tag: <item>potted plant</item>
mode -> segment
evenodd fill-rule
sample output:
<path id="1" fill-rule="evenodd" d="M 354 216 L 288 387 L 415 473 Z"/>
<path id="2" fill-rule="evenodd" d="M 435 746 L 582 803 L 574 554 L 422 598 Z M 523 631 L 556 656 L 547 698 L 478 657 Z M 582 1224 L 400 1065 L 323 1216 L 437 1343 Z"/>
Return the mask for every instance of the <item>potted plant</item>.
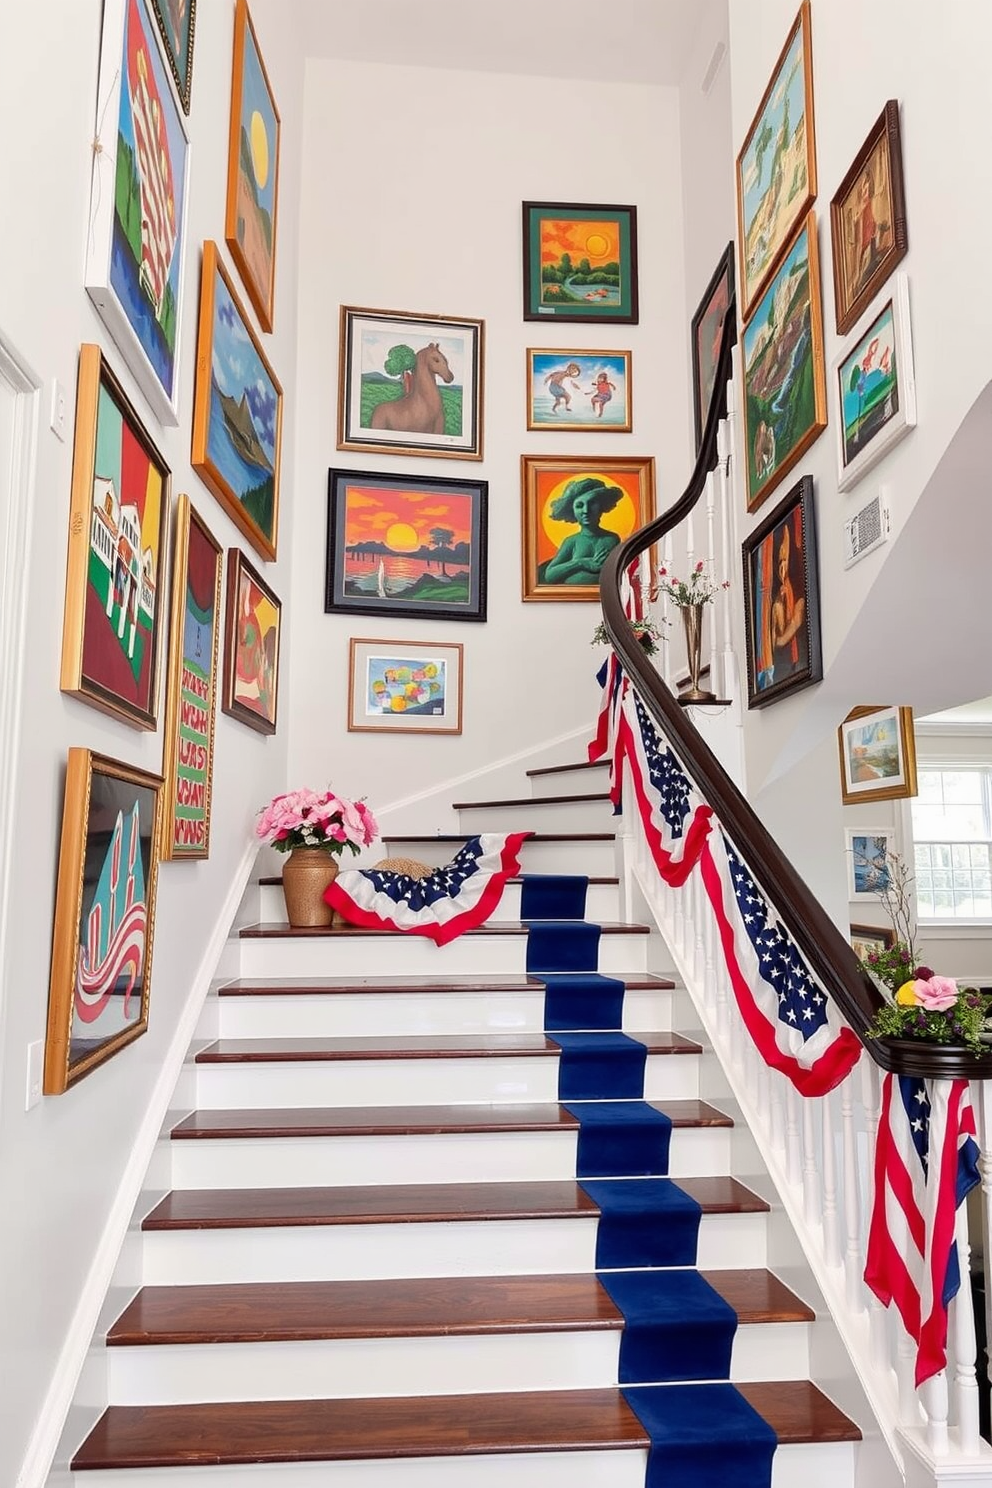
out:
<path id="1" fill-rule="evenodd" d="M 282 875 L 289 925 L 297 927 L 330 926 L 335 916 L 323 893 L 339 872 L 339 859 L 346 849 L 356 855 L 379 836 L 376 819 L 363 800 L 351 801 L 327 789 L 322 794 L 306 788 L 276 796 L 259 814 L 256 823 L 256 836 L 287 856 Z"/>

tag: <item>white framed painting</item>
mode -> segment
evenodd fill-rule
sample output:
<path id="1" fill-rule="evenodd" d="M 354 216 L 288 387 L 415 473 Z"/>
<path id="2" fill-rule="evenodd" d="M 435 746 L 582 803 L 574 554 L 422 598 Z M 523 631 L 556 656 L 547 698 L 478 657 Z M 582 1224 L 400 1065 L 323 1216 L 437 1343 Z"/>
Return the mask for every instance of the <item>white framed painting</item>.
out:
<path id="1" fill-rule="evenodd" d="M 906 274 L 896 274 L 872 305 L 833 367 L 833 382 L 837 413 L 835 421 L 838 457 L 838 487 L 842 492 L 851 488 L 915 426 L 917 420 L 915 379 L 910 321 L 908 280 Z"/>
<path id="2" fill-rule="evenodd" d="M 890 828 L 860 827 L 846 830 L 846 841 L 849 899 L 853 901 L 878 901 L 878 897 L 891 885 L 890 854 L 897 850 L 896 833 Z"/>
<path id="3" fill-rule="evenodd" d="M 85 287 L 157 419 L 164 425 L 177 425 L 190 142 L 171 81 L 156 22 L 145 0 L 105 0 L 85 270 Z"/>

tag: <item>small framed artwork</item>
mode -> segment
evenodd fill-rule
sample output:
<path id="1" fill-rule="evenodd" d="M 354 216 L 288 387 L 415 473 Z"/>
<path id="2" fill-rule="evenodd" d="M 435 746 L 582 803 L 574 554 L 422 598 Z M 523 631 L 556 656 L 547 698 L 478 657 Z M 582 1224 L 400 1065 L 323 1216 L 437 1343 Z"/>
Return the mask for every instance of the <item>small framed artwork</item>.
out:
<path id="1" fill-rule="evenodd" d="M 462 673 L 463 649 L 462 644 L 354 638 L 350 639 L 348 723 L 349 731 L 426 732 L 444 734 L 462 733 Z"/>
<path id="2" fill-rule="evenodd" d="M 167 515 L 171 489 L 170 473 L 97 345 L 82 345 L 79 360 L 60 689 L 136 727 L 153 731 L 157 725 L 160 642 Z"/>
<path id="3" fill-rule="evenodd" d="M 842 492 L 849 489 L 916 425 L 916 399 L 907 278 L 901 272 L 892 279 L 892 288 L 871 311 L 865 327 L 835 363 L 833 371 L 834 392 L 837 401 L 838 487 Z"/>
<path id="4" fill-rule="evenodd" d="M 482 458 L 484 322 L 460 317 L 443 318 L 342 306 L 340 328 L 338 449 L 426 455 L 477 460 Z"/>
<path id="5" fill-rule="evenodd" d="M 693 404 L 696 450 L 700 448 L 706 418 L 713 389 L 725 317 L 735 292 L 734 263 L 734 246 L 729 242 L 709 282 L 691 321 L 693 380 Z"/>
<path id="6" fill-rule="evenodd" d="M 564 350 L 527 348 L 527 430 L 562 430 L 630 432 L 632 427 L 631 351 Z"/>
<path id="7" fill-rule="evenodd" d="M 146 1031 L 148 1023 L 161 809 L 161 778 L 78 747 L 68 753 L 52 952 L 44 1075 L 44 1093 L 59 1095 Z"/>
<path id="8" fill-rule="evenodd" d="M 281 632 L 281 603 L 239 548 L 228 552 L 222 711 L 261 733 L 270 735 L 276 732 Z"/>
<path id="9" fill-rule="evenodd" d="M 823 679 L 819 603 L 819 587 L 812 477 L 803 477 L 743 544 L 743 565 L 749 708 L 763 707 Z"/>
<path id="10" fill-rule="evenodd" d="M 817 193 L 813 99 L 810 3 L 803 0 L 738 156 L 736 166 L 736 187 L 741 269 L 741 317 L 746 320 L 769 279 L 783 249 Z"/>
<path id="11" fill-rule="evenodd" d="M 892 830 L 869 828 L 848 829 L 846 836 L 849 896 L 851 900 L 875 900 L 891 886 L 889 855 L 894 848 L 895 839 Z"/>
<path id="12" fill-rule="evenodd" d="M 209 852 L 222 574 L 222 550 L 184 493 L 178 497 L 172 579 L 172 601 L 166 710 L 161 858 L 168 860 L 208 858 Z"/>
<path id="13" fill-rule="evenodd" d="M 638 311 L 636 206 L 523 202 L 523 248 L 524 316 L 525 321 L 550 320 L 579 323 L 637 324 Z"/>
<path id="14" fill-rule="evenodd" d="M 917 794 L 915 739 L 912 708 L 896 706 L 862 706 L 853 709 L 838 730 L 843 803 L 847 804 L 912 797 Z"/>
<path id="15" fill-rule="evenodd" d="M 837 331 L 842 335 L 850 330 L 908 250 L 908 235 L 904 188 L 898 100 L 888 100 L 831 202 L 831 238 Z"/>
<path id="16" fill-rule="evenodd" d="M 482 481 L 397 476 L 390 473 L 329 470 L 325 611 L 393 615 L 413 615 L 423 619 L 486 620 L 488 482 Z"/>
<path id="17" fill-rule="evenodd" d="M 158 28 L 144 0 L 107 0 L 104 5 L 95 144 L 92 153 L 91 197 L 84 286 L 156 417 L 164 425 L 178 424 L 180 330 L 182 325 L 189 155 L 186 127 L 159 44 Z"/>
<path id="18" fill-rule="evenodd" d="M 815 214 L 810 212 L 743 331 L 747 510 L 756 510 L 820 435 L 827 421 L 819 271 Z"/>
<path id="19" fill-rule="evenodd" d="M 277 550 L 283 402 L 282 388 L 266 358 L 213 242 L 207 241 L 203 250 L 191 464 L 262 558 L 275 559 Z"/>
<path id="20" fill-rule="evenodd" d="M 189 114 L 190 106 L 196 12 L 196 0 L 151 0 L 152 7 L 184 113 Z"/>
<path id="21" fill-rule="evenodd" d="M 653 456 L 598 459 L 587 456 L 544 457 L 522 456 L 522 525 L 523 530 L 522 599 L 598 602 L 600 573 L 607 556 L 625 537 L 655 517 L 655 468 Z"/>
<path id="22" fill-rule="evenodd" d="M 246 0 L 236 0 L 225 229 L 225 240 L 264 331 L 271 332 L 273 324 L 280 146 L 280 120 Z"/>
<path id="23" fill-rule="evenodd" d="M 895 946 L 895 933 L 893 929 L 884 927 L 851 924 L 850 929 L 851 945 L 859 959 L 864 962 L 873 953 L 891 949 Z"/>

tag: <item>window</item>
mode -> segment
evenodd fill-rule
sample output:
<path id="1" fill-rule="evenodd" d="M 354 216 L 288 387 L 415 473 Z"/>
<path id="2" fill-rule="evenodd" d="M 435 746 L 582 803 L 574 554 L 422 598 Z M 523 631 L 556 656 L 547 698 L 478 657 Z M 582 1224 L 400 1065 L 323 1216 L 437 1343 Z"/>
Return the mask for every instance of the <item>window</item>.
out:
<path id="1" fill-rule="evenodd" d="M 917 908 L 920 920 L 961 920 L 992 919 L 992 766 L 959 765 L 919 770 L 918 795 L 911 803 L 914 841 Z"/>

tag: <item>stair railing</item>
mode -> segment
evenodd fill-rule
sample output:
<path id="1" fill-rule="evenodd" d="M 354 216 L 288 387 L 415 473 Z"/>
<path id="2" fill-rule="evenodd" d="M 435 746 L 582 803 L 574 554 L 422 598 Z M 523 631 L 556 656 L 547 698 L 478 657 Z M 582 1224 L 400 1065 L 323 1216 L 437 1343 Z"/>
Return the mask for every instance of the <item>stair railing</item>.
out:
<path id="1" fill-rule="evenodd" d="M 949 1312 L 948 1368 L 917 1390 L 914 1381 L 915 1349 L 893 1308 L 885 1311 L 863 1281 L 872 1190 L 872 1159 L 881 1111 L 881 1070 L 934 1079 L 964 1078 L 981 1082 L 992 1076 L 992 1053 L 976 1057 L 965 1049 L 870 1037 L 867 1029 L 882 999 L 852 949 L 738 790 L 636 640 L 621 602 L 621 578 L 657 543 L 670 554 L 672 531 L 689 516 L 705 489 L 714 490 L 710 471 L 732 446 L 732 418 L 726 418 L 736 309 L 731 303 L 725 322 L 715 382 L 699 453 L 687 490 L 669 510 L 616 548 L 604 566 L 601 587 L 604 623 L 627 680 L 714 818 L 804 958 L 809 972 L 864 1047 L 848 1076 L 827 1094 L 805 1098 L 785 1076 L 768 1066 L 747 1034 L 721 948 L 713 907 L 698 870 L 676 887 L 661 876 L 637 811 L 631 809 L 630 761 L 622 763 L 624 875 L 636 883 L 666 937 L 676 965 L 781 1198 L 899 1472 L 915 1483 L 961 1477 L 988 1482 L 992 1450 L 980 1437 L 974 1308 L 968 1287 L 970 1251 L 965 1204 L 958 1209 L 957 1236 L 963 1285 Z M 979 1135 L 986 1234 L 992 1201 L 992 1085 L 973 1085 Z"/>

